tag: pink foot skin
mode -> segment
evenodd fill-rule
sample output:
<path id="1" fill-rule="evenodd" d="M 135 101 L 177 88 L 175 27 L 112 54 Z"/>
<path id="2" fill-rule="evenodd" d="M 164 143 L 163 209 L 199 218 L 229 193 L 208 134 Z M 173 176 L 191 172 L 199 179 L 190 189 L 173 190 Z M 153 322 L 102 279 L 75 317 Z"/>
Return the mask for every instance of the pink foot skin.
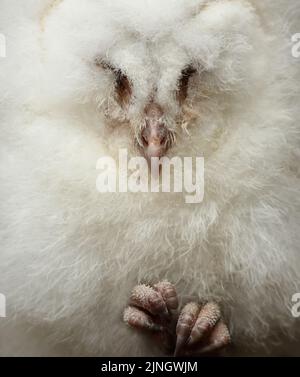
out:
<path id="1" fill-rule="evenodd" d="M 221 318 L 221 311 L 217 304 L 210 302 L 203 305 L 193 302 L 188 303 L 183 307 L 178 316 L 178 299 L 175 287 L 170 283 L 166 281 L 162 281 L 152 287 L 144 284 L 138 285 L 133 289 L 130 297 L 129 306 L 125 309 L 123 317 L 125 323 L 136 330 L 146 333 L 151 336 L 166 354 L 174 354 L 174 356 L 191 356 L 218 355 L 226 346 L 230 344 L 230 334 L 228 328 Z"/>

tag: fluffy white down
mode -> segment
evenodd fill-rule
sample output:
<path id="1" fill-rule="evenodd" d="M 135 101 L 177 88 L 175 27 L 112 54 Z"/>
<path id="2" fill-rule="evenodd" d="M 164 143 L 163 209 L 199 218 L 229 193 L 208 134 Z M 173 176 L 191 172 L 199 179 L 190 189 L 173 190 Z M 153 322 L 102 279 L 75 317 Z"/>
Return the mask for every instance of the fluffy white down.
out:
<path id="1" fill-rule="evenodd" d="M 290 35 L 300 30 L 300 6 L 298 0 L 190 0 L 114 0 L 74 0 L 42 1 L 0 0 L 0 30 L 7 38 L 7 58 L 0 58 L 1 176 L 1 199 L 0 290 L 7 298 L 7 318 L 0 318 L 0 355 L 154 355 L 160 353 L 154 346 L 122 324 L 122 312 L 134 284 L 168 279 L 176 284 L 181 299 L 211 299 L 219 302 L 232 331 L 234 344 L 230 354 L 299 354 L 299 320 L 293 318 L 290 311 L 292 294 L 300 292 L 299 99 L 300 61 L 291 57 Z M 200 73 L 191 78 L 187 103 L 198 115 L 187 125 L 190 136 L 179 128 L 177 144 L 170 150 L 169 156 L 205 156 L 205 196 L 202 204 L 186 205 L 182 194 L 99 194 L 96 189 L 96 161 L 102 155 L 116 155 L 120 147 L 126 147 L 134 156 L 132 133 L 153 86 L 157 88 L 157 99 L 168 111 L 169 123 L 173 124 L 178 108 L 173 95 L 180 70 L 191 61 Z M 126 72 L 133 82 L 135 101 L 126 115 L 114 100 L 112 75 L 94 64 L 97 57 L 108 59 Z M 130 120 L 131 127 L 122 124 L 127 116 Z"/>

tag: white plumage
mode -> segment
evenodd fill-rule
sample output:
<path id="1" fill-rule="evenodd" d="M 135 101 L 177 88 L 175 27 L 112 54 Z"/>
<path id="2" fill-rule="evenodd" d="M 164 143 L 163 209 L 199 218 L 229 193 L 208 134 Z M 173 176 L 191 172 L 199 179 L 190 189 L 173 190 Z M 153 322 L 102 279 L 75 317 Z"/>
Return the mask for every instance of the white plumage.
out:
<path id="1" fill-rule="evenodd" d="M 299 1 L 243 0 L 150 0 L 89 0 L 33 1 L 1 0 L 0 31 L 7 39 L 7 58 L 0 58 L 1 100 L 1 201 L 0 290 L 7 299 L 7 318 L 0 318 L 0 351 L 2 355 L 153 355 L 159 352 L 141 336 L 131 331 L 122 323 L 122 313 L 132 288 L 139 282 L 155 283 L 165 278 L 175 283 L 180 298 L 210 299 L 219 302 L 230 327 L 236 354 L 300 353 L 291 345 L 299 339 L 299 322 L 290 312 L 292 294 L 300 291 L 299 215 L 299 73 L 300 61 L 291 56 L 290 36 L 299 30 Z M 143 111 L 152 94 L 163 109 L 166 125 L 177 132 L 176 142 L 168 152 L 169 156 L 205 156 L 205 195 L 202 204 L 187 205 L 181 193 L 123 193 L 101 194 L 96 190 L 96 161 L 103 155 L 117 156 L 120 148 L 127 148 L 131 155 L 137 155 L 134 137 L 143 120 Z M 98 60 L 108 62 L 128 76 L 132 85 L 132 102 L 123 109 L 115 99 L 115 73 L 96 64 Z M 189 79 L 188 96 L 181 106 L 175 96 L 181 71 L 191 64 L 198 71 Z"/>

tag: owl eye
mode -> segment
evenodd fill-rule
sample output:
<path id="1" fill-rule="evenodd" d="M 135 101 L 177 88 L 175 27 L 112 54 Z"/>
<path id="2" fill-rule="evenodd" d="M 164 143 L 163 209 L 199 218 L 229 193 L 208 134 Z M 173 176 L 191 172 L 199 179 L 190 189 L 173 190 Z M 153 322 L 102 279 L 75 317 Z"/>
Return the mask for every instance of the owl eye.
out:
<path id="1" fill-rule="evenodd" d="M 119 102 L 122 107 L 127 105 L 129 102 L 131 97 L 132 91 L 131 83 L 126 74 L 123 73 L 121 69 L 118 69 L 111 64 L 107 62 L 100 59 L 96 61 L 96 65 L 101 67 L 102 69 L 112 71 L 115 76 L 115 88 L 117 101 Z"/>
<path id="2" fill-rule="evenodd" d="M 116 89 L 119 93 L 121 95 L 127 92 L 131 94 L 131 85 L 127 76 L 120 70 L 119 70 L 115 73 L 116 75 L 116 82 L 115 80 Z"/>
<path id="3" fill-rule="evenodd" d="M 183 101 L 187 98 L 188 90 L 188 86 L 189 80 L 193 74 L 194 74 L 198 71 L 191 65 L 189 65 L 181 71 L 181 74 L 178 81 L 177 92 L 177 98 L 179 102 L 180 103 L 185 102 Z"/>
<path id="4" fill-rule="evenodd" d="M 116 75 L 116 79 L 115 83 L 117 98 L 119 102 L 122 106 L 124 106 L 129 103 L 131 97 L 132 91 L 131 84 L 128 78 L 121 70 L 117 70 L 115 73 Z"/>

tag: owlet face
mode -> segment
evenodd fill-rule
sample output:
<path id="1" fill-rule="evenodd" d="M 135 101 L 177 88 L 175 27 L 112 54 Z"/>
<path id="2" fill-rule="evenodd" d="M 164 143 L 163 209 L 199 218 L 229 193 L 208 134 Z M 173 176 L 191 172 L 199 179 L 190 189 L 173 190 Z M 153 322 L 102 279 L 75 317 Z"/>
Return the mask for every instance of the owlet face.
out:
<path id="1" fill-rule="evenodd" d="M 141 1 L 137 7 L 136 2 L 126 2 L 125 9 L 119 4 L 119 14 L 125 13 L 126 25 L 124 20 L 117 26 L 121 28 L 115 37 L 113 45 L 97 56 L 95 62 L 98 67 L 107 78 L 109 95 L 104 102 L 104 110 L 108 118 L 114 125 L 118 124 L 130 128 L 135 142 L 147 158 L 163 156 L 176 142 L 176 136 L 198 121 L 201 113 L 201 107 L 204 101 L 217 101 L 220 93 L 224 95 L 242 90 L 238 86 L 240 82 L 251 75 L 253 60 L 249 57 L 255 43 L 256 33 L 252 33 L 252 28 L 257 30 L 256 17 L 247 1 L 225 1 L 195 1 L 189 6 L 182 4 L 178 7 L 176 23 L 169 19 L 167 9 L 175 2 L 167 0 L 162 9 L 158 3 L 156 10 L 153 3 L 149 12 L 157 15 L 158 21 L 154 16 L 147 18 L 147 1 Z M 131 13 L 136 17 L 137 8 L 141 19 L 136 22 L 130 17 Z M 166 14 L 156 14 L 160 10 Z"/>
<path id="2" fill-rule="evenodd" d="M 134 51 L 129 55 L 131 45 L 126 50 L 126 57 L 120 58 L 122 68 L 116 62 L 101 60 L 97 63 L 113 81 L 113 100 L 116 112 L 112 112 L 110 108 L 106 108 L 106 113 L 112 122 L 126 123 L 134 132 L 135 142 L 147 158 L 163 156 L 175 142 L 177 129 L 184 120 L 184 105 L 188 97 L 189 83 L 193 76 L 197 74 L 197 70 L 184 52 L 175 43 L 167 49 L 162 48 L 159 52 L 155 52 L 154 46 L 149 45 L 143 56 L 139 55 L 141 60 L 137 67 L 131 67 L 130 60 L 134 60 L 135 56 Z M 144 66 L 143 61 L 148 62 Z M 136 75 L 140 70 L 140 76 Z M 125 63 L 128 58 L 128 64 Z M 166 51 L 165 56 L 162 54 Z"/>
<path id="3" fill-rule="evenodd" d="M 55 2 L 56 8 L 44 23 L 46 45 L 51 46 L 52 68 L 58 66 L 56 77 L 64 77 L 63 92 L 60 87 L 58 92 L 66 93 L 66 80 L 69 79 L 70 93 L 82 90 L 77 96 L 87 98 L 93 96 L 97 106 L 107 117 L 107 124 L 115 129 L 119 127 L 128 131 L 132 141 L 146 157 L 161 156 L 172 151 L 172 147 L 190 135 L 189 129 L 198 130 L 198 138 L 208 132 L 206 127 L 215 127 L 214 122 L 205 125 L 201 124 L 204 109 L 217 112 L 227 110 L 250 92 L 251 84 L 257 82 L 263 68 L 260 42 L 262 38 L 257 15 L 247 0 L 192 0 L 188 2 L 181 0 L 150 1 L 144 0 L 116 0 L 112 2 L 101 0 L 88 0 L 83 4 L 78 0 L 64 0 Z"/>

